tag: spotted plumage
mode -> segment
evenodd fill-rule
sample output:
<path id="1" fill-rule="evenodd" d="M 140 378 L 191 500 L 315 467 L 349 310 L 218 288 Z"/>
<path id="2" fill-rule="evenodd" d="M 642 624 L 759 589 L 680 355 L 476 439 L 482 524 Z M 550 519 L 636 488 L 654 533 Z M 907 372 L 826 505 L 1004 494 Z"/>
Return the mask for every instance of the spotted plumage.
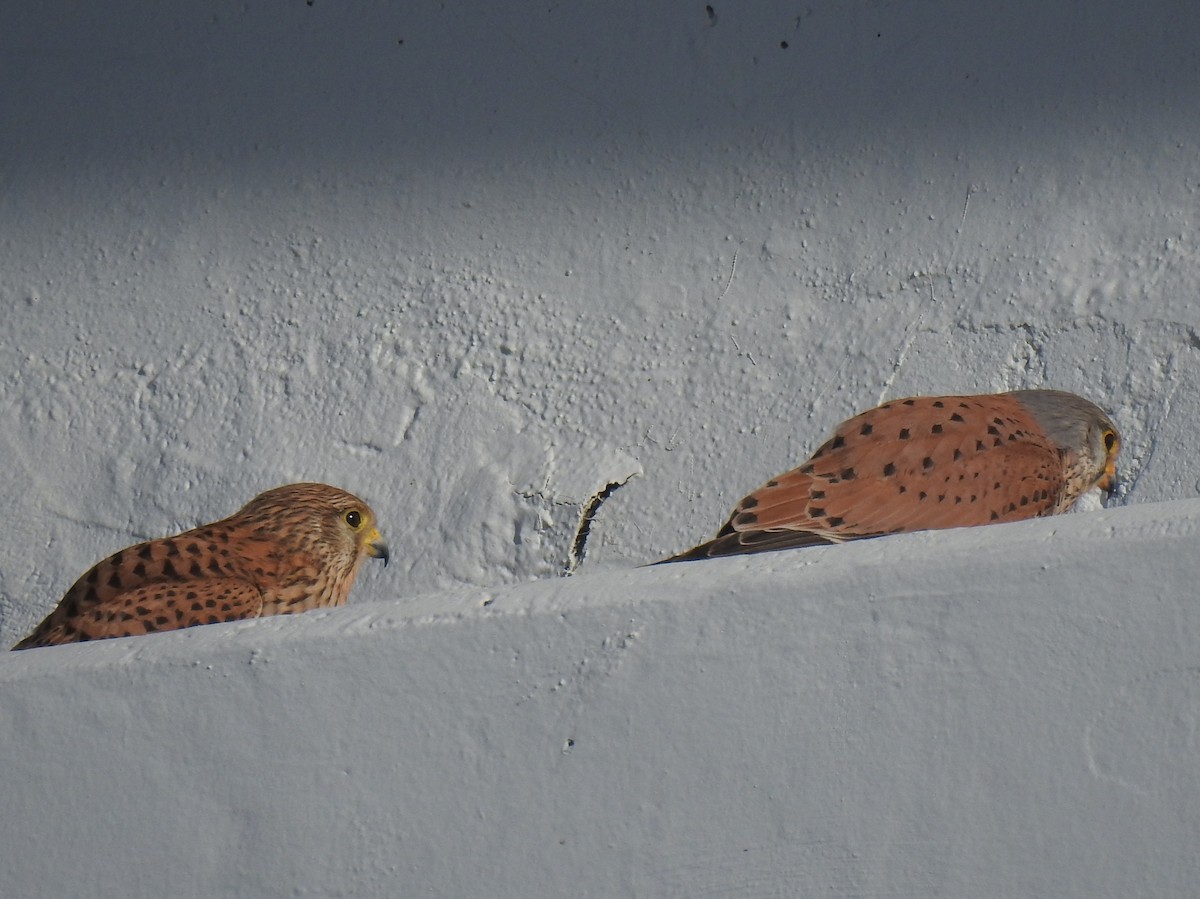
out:
<path id="1" fill-rule="evenodd" d="M 1093 488 L 1112 491 L 1121 439 L 1112 421 L 1096 405 L 1071 393 L 1052 390 L 1024 390 L 1001 394 L 973 396 L 917 397 L 892 401 L 845 421 L 806 463 L 771 480 L 741 500 L 714 539 L 663 561 L 680 561 L 830 543 L 908 531 L 979 525 L 1067 512 L 1080 496 Z"/>
<path id="2" fill-rule="evenodd" d="M 372 556 L 388 561 L 388 550 L 378 530 L 374 513 L 362 500 L 342 490 L 322 484 L 305 483 L 282 486 L 258 495 L 233 516 L 177 535 L 129 547 L 96 564 L 69 589 L 55 609 L 15 649 L 142 634 L 232 620 L 298 612 L 344 604 L 363 557 Z"/>

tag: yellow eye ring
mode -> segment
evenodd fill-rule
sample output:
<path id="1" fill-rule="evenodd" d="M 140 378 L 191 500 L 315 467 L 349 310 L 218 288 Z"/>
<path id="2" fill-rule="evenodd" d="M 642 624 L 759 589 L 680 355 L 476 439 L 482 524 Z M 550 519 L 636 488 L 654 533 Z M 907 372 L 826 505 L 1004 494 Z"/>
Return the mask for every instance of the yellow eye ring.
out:
<path id="1" fill-rule="evenodd" d="M 358 529 L 362 524 L 362 517 L 359 511 L 351 509 L 342 516 L 347 525 L 353 529 Z"/>
<path id="2" fill-rule="evenodd" d="M 1103 441 L 1106 452 L 1111 453 L 1115 448 L 1117 444 L 1117 437 L 1114 431 L 1110 429 L 1106 429 L 1103 434 Z"/>

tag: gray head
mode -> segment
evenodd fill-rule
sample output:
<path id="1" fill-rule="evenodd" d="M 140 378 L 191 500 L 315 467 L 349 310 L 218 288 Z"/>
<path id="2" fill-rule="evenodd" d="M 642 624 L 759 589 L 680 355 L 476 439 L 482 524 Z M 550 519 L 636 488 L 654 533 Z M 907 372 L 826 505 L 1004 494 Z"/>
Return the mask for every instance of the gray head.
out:
<path id="1" fill-rule="evenodd" d="M 1120 435 L 1112 420 L 1096 405 L 1077 395 L 1063 390 L 1015 390 L 1010 394 L 1027 408 L 1053 443 L 1068 453 L 1078 456 L 1084 491 L 1096 486 L 1110 493 L 1116 484 L 1115 464 L 1120 448 Z"/>

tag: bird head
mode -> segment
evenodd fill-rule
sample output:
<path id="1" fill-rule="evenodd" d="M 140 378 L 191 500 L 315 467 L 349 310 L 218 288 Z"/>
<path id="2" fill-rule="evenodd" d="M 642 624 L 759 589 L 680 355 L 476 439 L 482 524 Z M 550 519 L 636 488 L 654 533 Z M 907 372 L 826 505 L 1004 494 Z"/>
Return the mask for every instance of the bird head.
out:
<path id="1" fill-rule="evenodd" d="M 382 558 L 386 567 L 390 557 L 388 547 L 379 530 L 374 512 L 363 500 L 339 488 L 317 483 L 296 483 L 274 488 L 254 498 L 239 514 L 261 522 L 276 532 L 284 522 L 299 536 L 301 549 L 316 550 L 326 557 L 337 557 L 351 570 L 355 570 L 364 557 Z"/>
<path id="2" fill-rule="evenodd" d="M 1120 434 L 1112 420 L 1096 405 L 1074 394 L 1056 390 L 1025 390 L 1016 392 L 1020 401 L 1030 410 L 1046 434 L 1066 455 L 1074 459 L 1080 479 L 1080 493 L 1097 487 L 1109 495 L 1117 485 L 1116 462 L 1121 446 Z"/>
<path id="3" fill-rule="evenodd" d="M 343 537 L 352 541 L 358 552 L 374 558 L 381 558 L 386 568 L 390 558 L 388 547 L 376 525 L 374 513 L 366 504 L 359 501 L 340 511 L 338 516 L 339 526 L 343 531 Z"/>

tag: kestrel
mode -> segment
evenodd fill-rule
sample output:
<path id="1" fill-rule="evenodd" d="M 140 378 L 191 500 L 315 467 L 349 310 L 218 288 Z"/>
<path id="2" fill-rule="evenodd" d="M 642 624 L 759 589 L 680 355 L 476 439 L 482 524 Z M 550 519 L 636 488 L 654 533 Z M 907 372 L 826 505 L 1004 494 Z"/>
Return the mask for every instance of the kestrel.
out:
<path id="1" fill-rule="evenodd" d="M 19 649 L 141 634 L 240 619 L 292 613 L 343 605 L 365 555 L 389 561 L 388 549 L 377 528 L 375 515 L 365 502 L 342 490 L 314 482 L 281 486 L 257 496 L 231 517 L 173 536 L 129 547 L 96 564 L 69 589 L 58 605 L 31 634 L 12 648 Z"/>
<path id="2" fill-rule="evenodd" d="M 838 542 L 901 532 L 980 525 L 1063 513 L 1092 488 L 1112 492 L 1121 437 L 1110 418 L 1094 404 L 1076 395 L 1058 390 L 1023 390 L 1000 394 L 972 396 L 917 397 L 890 401 L 844 422 L 805 464 L 771 480 L 741 500 L 714 539 L 662 561 L 673 562 Z"/>

